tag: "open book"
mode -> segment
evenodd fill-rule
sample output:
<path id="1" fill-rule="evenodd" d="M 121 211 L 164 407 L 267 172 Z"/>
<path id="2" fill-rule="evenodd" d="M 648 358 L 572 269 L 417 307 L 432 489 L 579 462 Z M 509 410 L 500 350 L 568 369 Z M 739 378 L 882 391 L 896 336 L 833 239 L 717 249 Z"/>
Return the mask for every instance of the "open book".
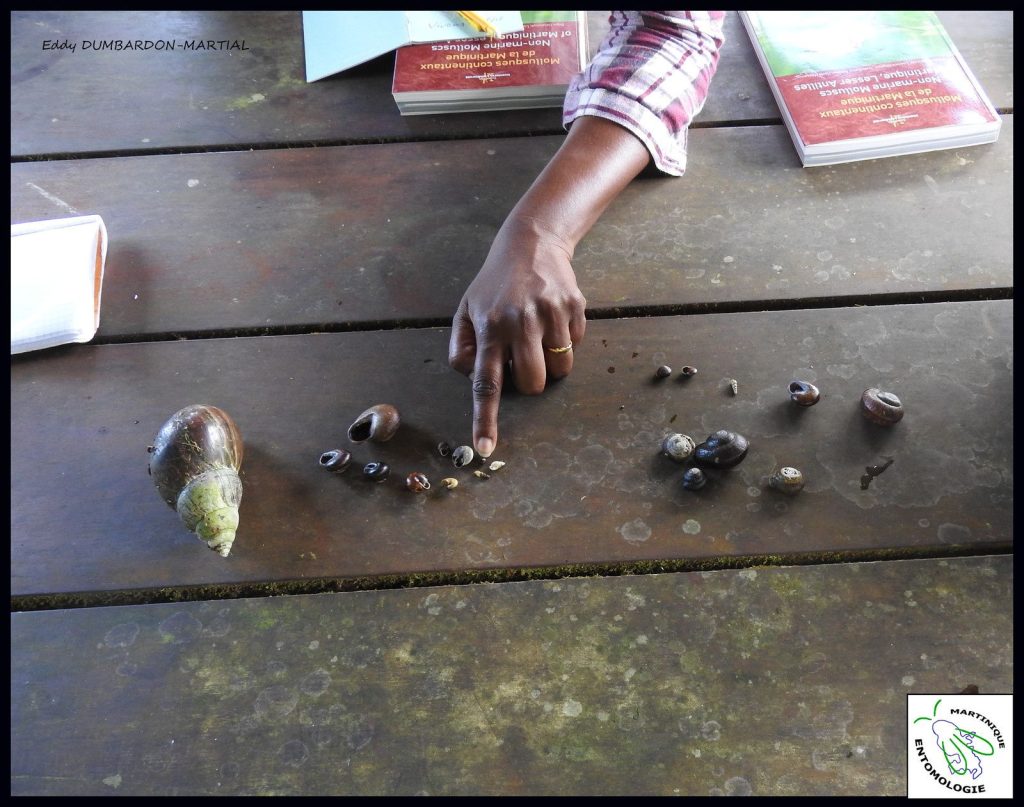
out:
<path id="1" fill-rule="evenodd" d="M 486 34 L 476 29 L 455 11 L 379 11 L 303 11 L 303 31 L 307 82 L 312 82 L 352 67 L 406 45 L 444 40 L 485 38 Z M 522 21 L 518 11 L 476 11 L 501 35 L 522 30 Z"/>

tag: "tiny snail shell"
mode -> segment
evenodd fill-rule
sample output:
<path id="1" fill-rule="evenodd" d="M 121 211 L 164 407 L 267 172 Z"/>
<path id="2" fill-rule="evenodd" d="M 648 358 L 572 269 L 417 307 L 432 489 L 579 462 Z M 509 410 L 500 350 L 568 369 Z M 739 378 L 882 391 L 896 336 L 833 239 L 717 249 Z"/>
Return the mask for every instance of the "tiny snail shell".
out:
<path id="1" fill-rule="evenodd" d="M 663 379 L 669 377 L 672 373 L 672 368 L 666 365 L 662 365 L 657 368 L 655 372 L 655 379 Z"/>
<path id="2" fill-rule="evenodd" d="M 468 446 L 461 446 L 452 451 L 452 460 L 455 467 L 463 467 L 469 464 L 474 459 L 474 452 L 472 448 Z"/>
<path id="3" fill-rule="evenodd" d="M 446 441 L 443 441 L 438 444 L 437 449 L 441 457 L 446 457 L 450 455 L 452 450 L 450 446 Z"/>
<path id="4" fill-rule="evenodd" d="M 493 461 L 488 466 L 489 470 L 494 471 L 500 470 L 502 468 L 507 464 L 502 461 Z"/>
<path id="5" fill-rule="evenodd" d="M 456 488 L 458 485 L 458 479 L 448 477 L 441 480 L 440 485 L 446 489 L 450 490 Z"/>
<path id="6" fill-rule="evenodd" d="M 489 479 L 490 475 L 480 470 L 474 470 L 473 472 L 476 477 L 483 479 Z"/>
<path id="7" fill-rule="evenodd" d="M 692 467 L 685 472 L 682 479 L 682 484 L 685 489 L 692 490 L 699 490 L 705 486 L 707 478 L 703 471 L 697 467 Z"/>
<path id="8" fill-rule="evenodd" d="M 863 415 L 869 420 L 877 424 L 887 426 L 892 425 L 900 421 L 905 413 L 900 399 L 893 393 L 879 390 L 878 388 L 869 388 L 864 391 L 861 399 Z"/>
<path id="9" fill-rule="evenodd" d="M 352 424 L 348 430 L 348 436 L 352 441 L 357 443 L 364 442 L 369 439 L 374 442 L 385 442 L 391 439 L 397 431 L 400 424 L 400 418 L 398 410 L 390 404 L 378 404 L 364 411 Z"/>
<path id="10" fill-rule="evenodd" d="M 681 371 L 681 374 L 685 377 L 690 377 L 698 373 L 697 368 L 690 366 L 684 366 Z"/>
<path id="11" fill-rule="evenodd" d="M 741 435 L 727 430 L 719 430 L 708 437 L 706 441 L 696 446 L 695 457 L 698 462 L 709 466 L 726 468 L 734 466 L 743 460 L 747 453 L 749 446 L 747 439 Z"/>
<path id="12" fill-rule="evenodd" d="M 798 469 L 791 467 L 782 467 L 770 475 L 769 480 L 769 486 L 772 488 L 789 495 L 794 495 L 804 488 L 804 478 L 802 473 Z"/>
<path id="13" fill-rule="evenodd" d="M 406 479 L 406 486 L 411 492 L 418 493 L 425 491 L 430 490 L 431 484 L 428 478 L 422 472 L 411 472 Z"/>
<path id="14" fill-rule="evenodd" d="M 694 452 L 696 445 L 693 439 L 687 435 L 676 433 L 670 433 L 664 438 L 661 446 L 662 452 L 671 459 L 681 463 L 686 461 L 691 458 Z"/>
<path id="15" fill-rule="evenodd" d="M 365 465 L 363 469 L 363 475 L 366 479 L 377 482 L 382 482 L 386 480 L 390 473 L 390 468 L 386 463 L 375 461 Z"/>
<path id="16" fill-rule="evenodd" d="M 319 466 L 327 470 L 336 473 L 342 473 L 348 469 L 351 461 L 351 453 L 343 449 L 335 449 L 326 452 L 321 455 L 319 459 Z"/>
<path id="17" fill-rule="evenodd" d="M 819 401 L 820 395 L 818 388 L 811 383 L 799 380 L 795 380 L 790 383 L 788 388 L 791 400 L 801 406 L 808 407 L 814 405 Z"/>
<path id="18" fill-rule="evenodd" d="M 734 396 L 738 395 L 738 381 L 735 379 L 730 379 L 729 383 L 729 387 L 732 394 Z"/>

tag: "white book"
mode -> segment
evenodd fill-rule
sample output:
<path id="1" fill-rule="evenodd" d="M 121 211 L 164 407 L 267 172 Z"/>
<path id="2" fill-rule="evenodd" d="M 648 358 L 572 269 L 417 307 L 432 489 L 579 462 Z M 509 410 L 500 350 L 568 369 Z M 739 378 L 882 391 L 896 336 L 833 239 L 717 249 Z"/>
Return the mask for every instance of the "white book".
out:
<path id="1" fill-rule="evenodd" d="M 24 223 L 11 226 L 11 350 L 13 354 L 75 342 L 88 342 L 94 337 L 99 325 L 102 284 L 107 248 L 107 230 L 99 215 Z"/>

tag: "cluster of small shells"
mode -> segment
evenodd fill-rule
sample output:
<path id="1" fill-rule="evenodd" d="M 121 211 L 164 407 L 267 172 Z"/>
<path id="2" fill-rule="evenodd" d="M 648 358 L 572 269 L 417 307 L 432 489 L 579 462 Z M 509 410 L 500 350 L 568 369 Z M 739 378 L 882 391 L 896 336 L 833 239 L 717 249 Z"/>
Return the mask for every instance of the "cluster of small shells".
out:
<path id="1" fill-rule="evenodd" d="M 364 411 L 349 428 L 347 433 L 351 442 L 360 443 L 367 441 L 382 443 L 394 437 L 400 424 L 400 415 L 394 406 L 387 404 L 378 404 Z M 352 454 L 344 449 L 332 449 L 320 455 L 319 466 L 333 473 L 343 473 L 351 466 Z M 473 461 L 475 453 L 469 445 L 458 446 L 454 450 L 447 442 L 441 441 L 436 448 L 441 457 L 451 456 L 453 465 L 457 468 L 465 467 Z M 390 477 L 390 467 L 382 461 L 371 461 L 363 467 L 362 475 L 366 480 L 381 483 Z M 432 485 L 428 477 L 420 471 L 413 471 L 405 478 L 405 488 L 414 493 L 422 493 L 432 490 Z M 455 477 L 447 477 L 440 480 L 439 487 L 445 490 L 452 490 L 460 484 Z M 494 460 L 487 466 L 492 472 L 504 467 L 505 462 Z M 480 470 L 473 470 L 477 477 L 487 479 L 490 475 Z"/>
<path id="2" fill-rule="evenodd" d="M 749 442 L 743 435 L 724 429 L 715 432 L 698 445 L 687 434 L 669 433 L 662 439 L 661 452 L 675 462 L 686 463 L 692 458 L 705 467 L 731 468 L 743 460 L 749 449 Z M 878 425 L 891 426 L 903 419 L 904 410 L 900 399 L 893 393 L 874 388 L 867 388 L 861 396 L 861 411 L 865 418 Z M 790 466 L 782 466 L 773 471 L 768 480 L 769 487 L 787 495 L 795 495 L 803 489 L 805 482 L 802 471 Z M 800 407 L 811 407 L 820 401 L 821 393 L 813 383 L 797 379 L 789 383 L 788 392 L 791 400 Z M 699 467 L 693 466 L 686 470 L 682 479 L 682 486 L 689 490 L 700 490 L 707 482 L 707 476 Z M 662 365 L 656 372 L 656 378 L 665 378 L 672 374 L 671 368 Z M 738 382 L 730 378 L 729 385 L 733 395 L 738 394 Z"/>

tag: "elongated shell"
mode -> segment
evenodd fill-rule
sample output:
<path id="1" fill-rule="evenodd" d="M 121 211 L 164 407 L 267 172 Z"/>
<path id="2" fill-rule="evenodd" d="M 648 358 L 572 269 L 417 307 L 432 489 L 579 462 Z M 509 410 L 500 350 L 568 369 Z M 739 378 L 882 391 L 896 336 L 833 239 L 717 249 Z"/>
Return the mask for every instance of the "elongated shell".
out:
<path id="1" fill-rule="evenodd" d="M 368 440 L 380 443 L 390 440 L 396 433 L 400 424 L 400 418 L 398 410 L 390 404 L 378 404 L 364 411 L 352 424 L 348 430 L 348 436 L 354 442 L 359 443 Z"/>
<path id="2" fill-rule="evenodd" d="M 178 513 L 187 528 L 223 557 L 228 557 L 239 521 L 238 511 L 242 494 L 242 485 L 238 474 L 243 456 L 244 445 L 237 426 L 226 412 L 214 406 L 200 404 L 184 407 L 169 418 L 160 429 L 150 450 L 149 471 L 162 499 Z"/>

